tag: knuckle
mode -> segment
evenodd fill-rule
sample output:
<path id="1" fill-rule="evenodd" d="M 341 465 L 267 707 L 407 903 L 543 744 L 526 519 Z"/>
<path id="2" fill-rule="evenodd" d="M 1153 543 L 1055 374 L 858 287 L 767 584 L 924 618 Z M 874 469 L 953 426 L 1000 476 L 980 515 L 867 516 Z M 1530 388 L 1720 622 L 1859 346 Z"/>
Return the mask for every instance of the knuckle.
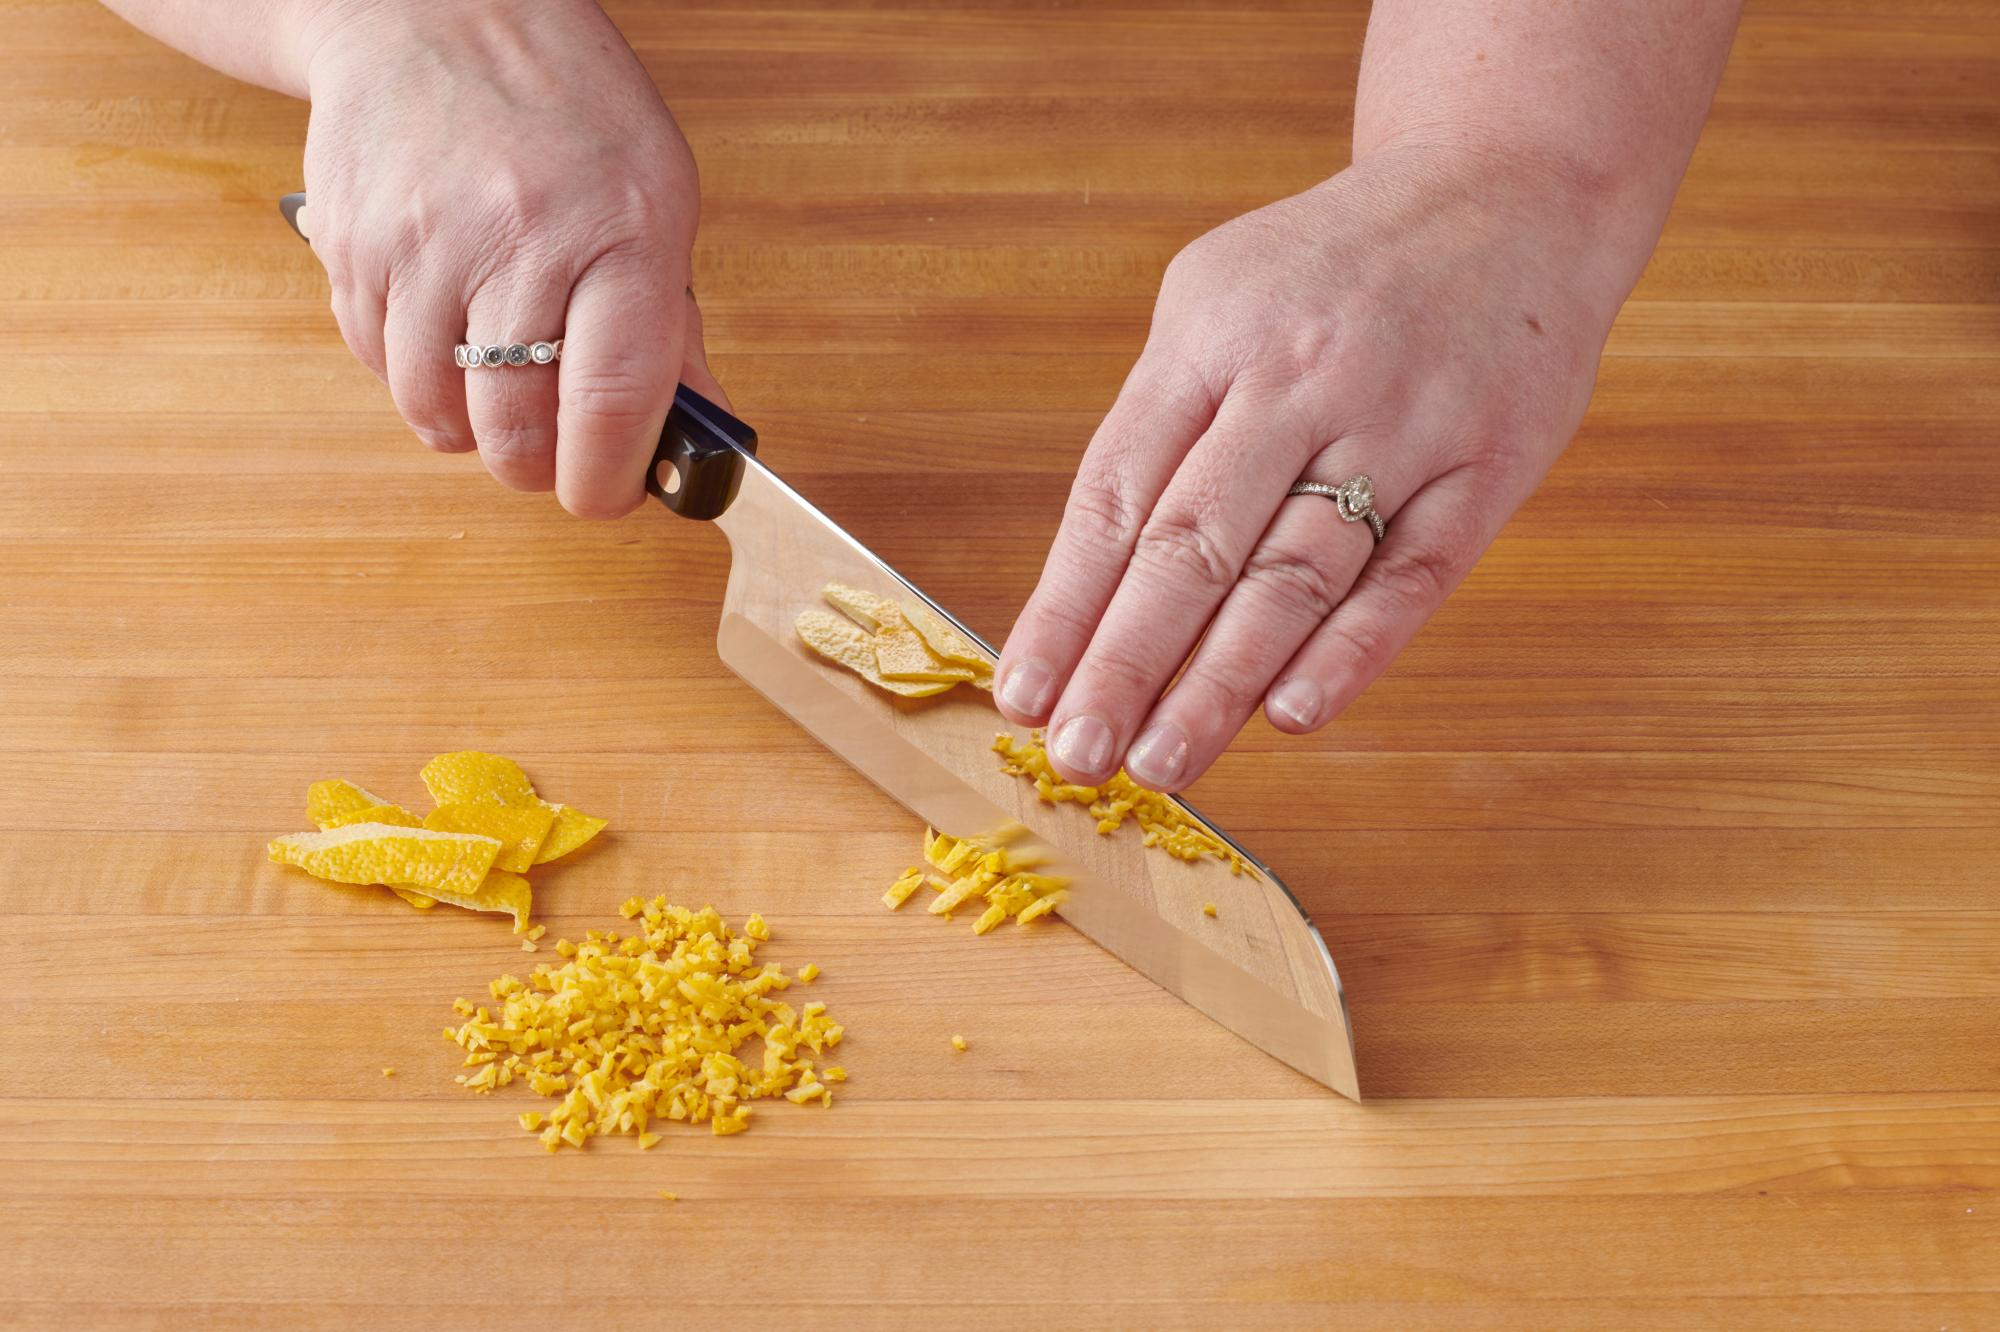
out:
<path id="1" fill-rule="evenodd" d="M 1330 642 L 1335 678 L 1367 679 L 1385 668 L 1396 652 L 1396 635 L 1392 618 L 1377 611 L 1352 617 L 1341 626 L 1341 633 Z"/>
<path id="2" fill-rule="evenodd" d="M 1101 545 L 1129 548 L 1137 538 L 1143 517 L 1138 505 L 1113 477 L 1093 470 L 1090 474 L 1079 474 L 1068 499 L 1065 520 L 1083 536 Z"/>
<path id="3" fill-rule="evenodd" d="M 1263 695 L 1262 677 L 1257 672 L 1257 665 L 1247 653 L 1237 653 L 1211 661 L 1200 654 L 1174 689 L 1176 699 L 1186 698 L 1192 705 L 1189 712 L 1206 719 L 1223 718 L 1232 720 L 1237 727 L 1255 710 Z"/>
<path id="4" fill-rule="evenodd" d="M 1436 545 L 1425 544 L 1406 548 L 1383 551 L 1373 562 L 1372 581 L 1379 595 L 1401 610 L 1411 612 L 1426 612 L 1442 601 L 1463 575 L 1465 562 L 1454 553 Z"/>
<path id="5" fill-rule="evenodd" d="M 515 422 L 502 422 L 480 426 L 477 431 L 480 447 L 487 457 L 503 464 L 540 462 L 554 453 L 555 432 L 546 425 Z"/>
<path id="6" fill-rule="evenodd" d="M 1333 372 L 1345 352 L 1343 330 L 1337 320 L 1325 317 L 1310 318 L 1292 325 L 1281 335 L 1277 350 L 1277 363 L 1292 379 L 1317 380 Z"/>
<path id="7" fill-rule="evenodd" d="M 1157 509 L 1139 533 L 1134 546 L 1134 561 L 1159 570 L 1178 583 L 1190 582 L 1200 588 L 1216 590 L 1234 581 L 1236 571 L 1210 527 L 1196 516 L 1170 508 Z"/>
<path id="8" fill-rule="evenodd" d="M 596 432 L 627 433 L 649 427 L 656 412 L 654 384 L 629 370 L 608 368 L 575 375 L 561 383 L 561 409 Z"/>
<path id="9" fill-rule="evenodd" d="M 1085 665 L 1090 682 L 1092 695 L 1108 701 L 1114 711 L 1127 706 L 1137 706 L 1141 711 L 1156 695 L 1162 682 L 1159 667 L 1149 659 L 1143 645 L 1123 638 L 1108 638 L 1091 644 Z"/>
<path id="10" fill-rule="evenodd" d="M 1312 558 L 1276 546 L 1263 546 L 1255 550 L 1243 569 L 1242 580 L 1254 586 L 1289 619 L 1318 623 L 1332 612 L 1344 590 L 1329 573 Z"/>
<path id="11" fill-rule="evenodd" d="M 1021 617 L 1022 623 L 1037 623 L 1046 628 L 1052 628 L 1064 639 L 1086 644 L 1097 622 L 1084 606 L 1082 590 L 1074 585 L 1064 584 L 1038 590 Z"/>
<path id="12" fill-rule="evenodd" d="M 391 363 L 389 376 L 392 400 L 402 418 L 421 434 L 447 436 L 456 434 L 456 424 L 446 391 L 429 375 L 413 372 L 407 365 Z"/>

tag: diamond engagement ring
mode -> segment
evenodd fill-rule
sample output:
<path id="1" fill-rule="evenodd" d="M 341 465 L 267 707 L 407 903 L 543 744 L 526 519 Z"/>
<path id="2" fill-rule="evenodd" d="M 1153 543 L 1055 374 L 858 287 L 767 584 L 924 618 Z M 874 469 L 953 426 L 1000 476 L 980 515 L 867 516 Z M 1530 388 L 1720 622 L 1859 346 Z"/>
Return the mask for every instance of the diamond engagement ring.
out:
<path id="1" fill-rule="evenodd" d="M 454 362 L 462 368 L 493 368 L 548 364 L 560 360 L 564 340 L 559 338 L 553 341 L 486 345 L 466 343 L 454 347 Z"/>
<path id="2" fill-rule="evenodd" d="M 1336 486 L 1310 481 L 1298 481 L 1287 492 L 1289 496 L 1310 495 L 1323 497 L 1333 502 L 1341 518 L 1348 522 L 1367 521 L 1377 544 L 1385 537 L 1386 525 L 1374 508 L 1374 492 L 1372 480 L 1365 474 L 1359 474 Z"/>

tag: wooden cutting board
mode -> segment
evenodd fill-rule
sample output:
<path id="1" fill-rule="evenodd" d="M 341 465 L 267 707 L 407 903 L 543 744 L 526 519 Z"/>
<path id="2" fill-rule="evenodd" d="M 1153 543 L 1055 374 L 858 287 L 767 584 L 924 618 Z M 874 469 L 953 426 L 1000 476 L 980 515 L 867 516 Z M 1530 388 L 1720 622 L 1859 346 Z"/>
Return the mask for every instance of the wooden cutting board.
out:
<path id="1" fill-rule="evenodd" d="M 1195 797 L 1302 891 L 1342 964 L 1370 1103 L 1339 1101 L 1186 1009 L 1063 927 L 988 936 L 878 906 L 921 829 L 717 666 L 711 644 L 725 561 L 717 534 L 655 514 L 590 526 L 416 445 L 332 329 L 323 277 L 270 202 L 298 182 L 304 109 L 201 70 L 78 0 L 0 5 L 0 477 L 0 1324 L 28 1327 L 555 1327 L 619 1318 L 917 1327 L 1971 1327 L 2000 1325 L 2000 460 L 2000 16 L 1989 6 L 1819 0 L 1755 7 L 1663 247 L 1614 335 L 1592 415 L 1570 454 L 1432 628 L 1336 728 L 1302 743 L 1253 727 Z M 617 11 L 682 118 L 708 186 L 697 266 L 716 366 L 784 475 L 995 639 L 1030 588 L 1078 452 L 1140 342 L 1160 269 L 1186 239 L 1340 164 L 1361 7 L 882 7 Z M 775 958 L 820 963 L 853 1078 L 832 1110 L 768 1109 L 749 1134 L 546 1156 L 512 1122 L 532 1097 L 471 1098 L 439 1033 L 452 999 L 533 964 L 501 922 L 322 887 L 263 861 L 265 838 L 301 827 L 306 782 L 338 774 L 407 801 L 430 754 L 471 745 L 519 756 L 546 791 L 613 819 L 601 846 L 541 876 L 540 911 L 557 934 L 608 924 L 635 891 L 772 919 Z"/>

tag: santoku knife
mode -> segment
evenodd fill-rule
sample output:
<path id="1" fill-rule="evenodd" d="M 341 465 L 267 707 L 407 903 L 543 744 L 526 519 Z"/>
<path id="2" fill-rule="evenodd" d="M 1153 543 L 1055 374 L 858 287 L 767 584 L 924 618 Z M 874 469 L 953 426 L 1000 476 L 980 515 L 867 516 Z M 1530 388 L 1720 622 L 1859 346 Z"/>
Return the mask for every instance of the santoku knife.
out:
<path id="1" fill-rule="evenodd" d="M 1346 1096 L 1359 1098 L 1349 1020 L 1335 967 L 1317 927 L 1278 877 L 1182 801 L 1189 817 L 1245 856 L 1241 875 L 1214 860 L 1183 862 L 1142 844 L 1134 828 L 1103 837 L 1084 806 L 1040 803 L 1032 784 L 1002 771 L 992 741 L 1007 726 L 984 692 L 964 686 L 924 700 L 893 697 L 810 652 L 793 629 L 799 611 L 820 605 L 819 589 L 833 581 L 901 601 L 920 599 L 996 661 L 993 648 L 788 486 L 757 456 L 754 430 L 684 386 L 678 390 L 648 478 L 647 490 L 682 518 L 713 522 L 730 542 L 732 558 L 716 643 L 725 664 L 824 744 L 934 828 L 960 838 L 1010 832 L 1013 851 L 1041 860 L 1040 871 L 1072 880 L 1061 914 L 1071 925 L 1157 983 L 1262 1049 Z M 300 233 L 301 194 L 282 200 L 284 216 Z"/>

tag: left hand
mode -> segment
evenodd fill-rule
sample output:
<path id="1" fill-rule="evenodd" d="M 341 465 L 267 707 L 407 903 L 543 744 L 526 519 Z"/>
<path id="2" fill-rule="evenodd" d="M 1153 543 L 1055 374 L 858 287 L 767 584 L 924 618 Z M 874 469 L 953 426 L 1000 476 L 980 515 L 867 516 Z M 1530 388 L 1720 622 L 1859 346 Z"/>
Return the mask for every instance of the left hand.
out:
<path id="1" fill-rule="evenodd" d="M 1094 785 L 1124 766 L 1143 786 L 1179 791 L 1206 770 L 1260 705 L 1276 728 L 1298 735 L 1324 726 L 1381 672 L 1454 588 L 1551 465 L 1580 422 L 1623 284 L 1595 255 L 1589 200 L 1524 164 L 1462 150 L 1397 148 L 1364 159 L 1320 186 L 1229 222 L 1188 245 L 1166 270 L 1147 344 L 1087 450 L 1039 583 L 1005 645 L 995 702 L 1019 726 L 1049 724 L 1049 757 L 1065 778 Z M 1366 522 L 1345 523 L 1329 499 L 1285 494 L 1296 479 L 1338 484 L 1365 472 L 1388 533 L 1378 547 Z"/>

